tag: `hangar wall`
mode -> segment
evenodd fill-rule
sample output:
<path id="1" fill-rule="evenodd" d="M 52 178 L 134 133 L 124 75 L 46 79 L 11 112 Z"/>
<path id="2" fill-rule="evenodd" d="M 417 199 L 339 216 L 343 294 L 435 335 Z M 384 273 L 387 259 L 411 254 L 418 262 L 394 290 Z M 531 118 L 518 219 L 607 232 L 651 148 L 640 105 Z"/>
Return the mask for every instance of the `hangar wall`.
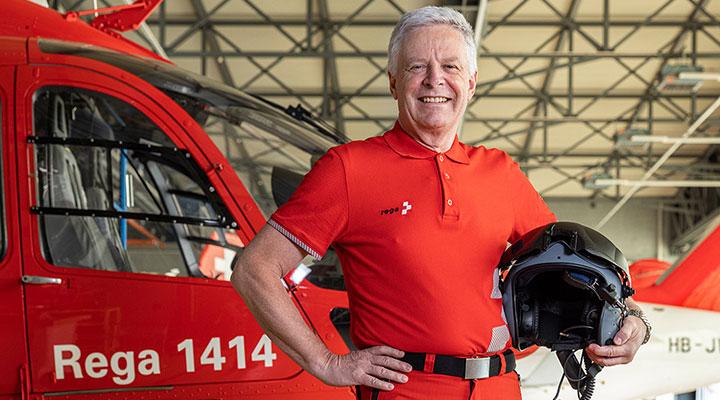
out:
<path id="1" fill-rule="evenodd" d="M 629 201 L 600 231 L 613 241 L 623 252 L 628 260 L 632 261 L 642 258 L 658 258 L 672 262 L 678 257 L 669 253 L 666 239 L 658 237 L 658 214 L 659 200 L 643 198 L 637 198 Z M 593 227 L 605 216 L 615 203 L 604 199 L 595 201 L 593 207 L 589 201 L 565 198 L 545 198 L 546 202 L 558 219 L 580 223 L 588 226 Z"/>

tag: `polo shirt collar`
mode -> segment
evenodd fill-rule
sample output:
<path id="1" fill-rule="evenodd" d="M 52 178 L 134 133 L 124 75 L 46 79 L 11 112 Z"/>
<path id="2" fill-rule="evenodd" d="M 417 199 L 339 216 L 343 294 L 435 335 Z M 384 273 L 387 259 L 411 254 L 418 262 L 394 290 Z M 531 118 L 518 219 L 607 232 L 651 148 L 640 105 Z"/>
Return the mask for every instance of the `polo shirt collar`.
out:
<path id="1" fill-rule="evenodd" d="M 386 142 L 391 149 L 403 157 L 416 158 L 430 158 L 435 157 L 438 153 L 420 144 L 403 130 L 396 120 L 394 127 L 383 135 Z M 464 164 L 469 164 L 469 159 L 465 150 L 458 140 L 457 134 L 455 135 L 453 143 L 450 149 L 444 153 L 447 157 L 456 162 Z"/>

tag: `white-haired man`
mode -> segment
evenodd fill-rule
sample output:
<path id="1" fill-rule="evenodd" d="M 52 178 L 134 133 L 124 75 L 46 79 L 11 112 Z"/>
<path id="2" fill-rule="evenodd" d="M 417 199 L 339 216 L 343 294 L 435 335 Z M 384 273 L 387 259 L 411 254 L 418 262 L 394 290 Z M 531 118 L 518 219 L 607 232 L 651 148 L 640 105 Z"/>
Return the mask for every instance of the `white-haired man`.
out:
<path id="1" fill-rule="evenodd" d="M 390 41 L 388 71 L 390 90 L 398 105 L 398 121 L 385 135 L 336 147 L 318 161 L 288 203 L 279 209 L 245 250 L 233 273 L 233 283 L 272 340 L 305 369 L 329 385 L 357 385 L 361 399 L 520 399 L 520 392 L 506 325 L 493 273 L 506 244 L 536 227 L 556 219 L 508 154 L 499 150 L 467 146 L 457 141 L 457 131 L 468 102 L 475 91 L 477 68 L 472 29 L 462 15 L 448 8 L 427 7 L 405 14 L 395 28 Z M 332 354 L 305 324 L 279 282 L 307 253 L 319 259 L 332 243 L 341 261 L 350 299 L 351 337 L 360 350 L 344 355 Z M 630 361 L 642 341 L 645 327 L 640 320 L 628 319 L 615 341 L 619 346 L 592 347 L 591 354 L 602 366 Z M 456 368 L 466 357 L 490 357 L 490 371 L 467 380 Z"/>

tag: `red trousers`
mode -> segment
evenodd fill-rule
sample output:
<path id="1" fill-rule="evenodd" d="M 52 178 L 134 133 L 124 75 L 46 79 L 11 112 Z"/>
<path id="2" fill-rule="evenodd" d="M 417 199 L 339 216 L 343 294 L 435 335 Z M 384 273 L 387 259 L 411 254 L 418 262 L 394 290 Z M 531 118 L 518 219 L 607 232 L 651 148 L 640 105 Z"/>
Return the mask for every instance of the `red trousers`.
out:
<path id="1" fill-rule="evenodd" d="M 395 382 L 393 391 L 385 391 L 369 388 L 364 386 L 356 388 L 359 400 L 490 400 L 521 400 L 521 396 L 518 375 L 513 372 L 489 378 L 476 380 L 470 380 L 438 374 L 426 373 L 419 371 L 413 371 L 408 374 L 408 382 L 403 384 Z"/>

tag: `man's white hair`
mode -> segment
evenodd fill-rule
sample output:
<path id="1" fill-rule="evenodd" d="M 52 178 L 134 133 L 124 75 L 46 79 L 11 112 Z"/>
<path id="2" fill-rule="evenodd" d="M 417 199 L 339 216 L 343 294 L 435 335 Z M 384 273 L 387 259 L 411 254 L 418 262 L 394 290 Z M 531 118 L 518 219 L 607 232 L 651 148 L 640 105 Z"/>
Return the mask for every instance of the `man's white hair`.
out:
<path id="1" fill-rule="evenodd" d="M 390 40 L 388 50 L 388 71 L 393 74 L 397 74 L 397 65 L 400 48 L 407 33 L 416 28 L 435 25 L 447 25 L 456 29 L 462 34 L 467 52 L 467 57 L 470 73 L 473 74 L 477 71 L 477 52 L 474 37 L 473 29 L 462 14 L 450 8 L 433 6 L 428 6 L 412 11 L 408 12 L 403 15 L 393 30 Z"/>

